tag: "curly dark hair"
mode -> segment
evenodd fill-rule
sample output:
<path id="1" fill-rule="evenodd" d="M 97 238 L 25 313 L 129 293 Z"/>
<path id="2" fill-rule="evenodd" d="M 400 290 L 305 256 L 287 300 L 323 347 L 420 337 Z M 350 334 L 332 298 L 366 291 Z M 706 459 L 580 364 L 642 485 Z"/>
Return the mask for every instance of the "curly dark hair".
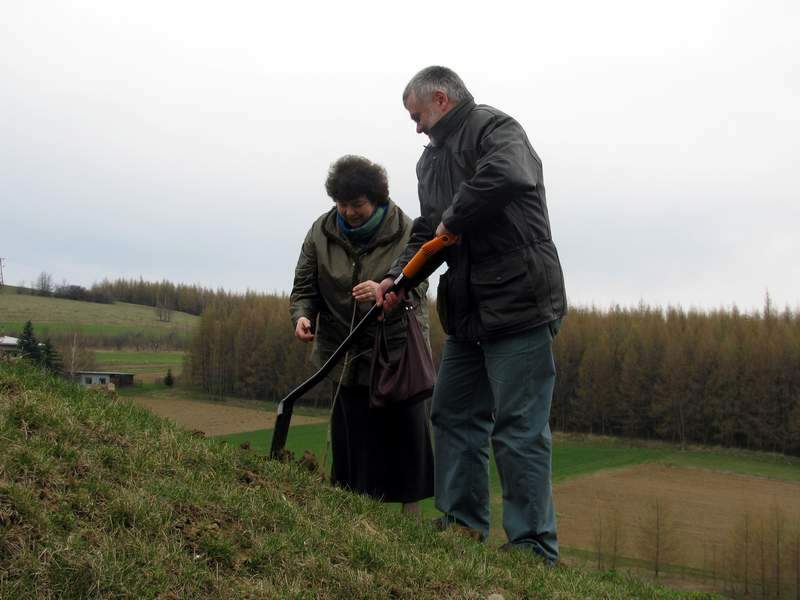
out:
<path id="1" fill-rule="evenodd" d="M 363 195 L 374 205 L 380 205 L 387 204 L 389 199 L 388 179 L 386 171 L 382 166 L 363 157 L 354 155 L 345 155 L 331 164 L 325 184 L 326 191 L 334 201 L 349 202 Z"/>

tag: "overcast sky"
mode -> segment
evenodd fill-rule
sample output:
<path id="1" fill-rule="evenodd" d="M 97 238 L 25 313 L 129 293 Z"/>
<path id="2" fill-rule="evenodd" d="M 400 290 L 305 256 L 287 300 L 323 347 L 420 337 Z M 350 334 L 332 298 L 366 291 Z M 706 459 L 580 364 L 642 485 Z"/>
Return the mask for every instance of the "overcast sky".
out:
<path id="1" fill-rule="evenodd" d="M 800 35 L 799 1 L 551 2 L 251 2 L 5 2 L 0 21 L 0 250 L 7 284 L 29 282 L 44 270 L 60 281 L 88 286 L 102 278 L 139 277 L 235 290 L 289 291 L 300 244 L 313 219 L 333 205 L 323 189 L 328 165 L 344 153 L 362 154 L 388 168 L 392 198 L 411 216 L 419 215 L 414 166 L 427 139 L 417 134 L 400 100 L 403 87 L 416 70 L 435 63 L 456 69 L 479 102 L 496 106 L 521 122 L 542 159 L 551 221 L 571 303 L 607 307 L 610 303 L 757 308 L 768 289 L 777 306 L 800 310 Z"/>

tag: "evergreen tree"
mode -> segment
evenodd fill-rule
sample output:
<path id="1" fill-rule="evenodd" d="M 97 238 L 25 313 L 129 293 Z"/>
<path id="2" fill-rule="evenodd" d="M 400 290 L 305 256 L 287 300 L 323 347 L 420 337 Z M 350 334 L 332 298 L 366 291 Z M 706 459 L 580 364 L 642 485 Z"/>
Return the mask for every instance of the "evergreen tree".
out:
<path id="1" fill-rule="evenodd" d="M 22 334 L 18 339 L 17 346 L 24 358 L 39 363 L 41 360 L 41 352 L 38 341 L 34 335 L 32 323 L 29 319 L 25 325 Z"/>

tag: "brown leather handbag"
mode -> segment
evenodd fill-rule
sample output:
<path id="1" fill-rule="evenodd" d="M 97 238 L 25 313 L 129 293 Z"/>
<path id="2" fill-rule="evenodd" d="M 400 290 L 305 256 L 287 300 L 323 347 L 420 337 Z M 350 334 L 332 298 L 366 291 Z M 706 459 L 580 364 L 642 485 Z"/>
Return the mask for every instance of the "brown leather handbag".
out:
<path id="1" fill-rule="evenodd" d="M 371 364 L 370 383 L 370 407 L 377 408 L 408 406 L 424 400 L 430 396 L 433 390 L 436 374 L 431 354 L 411 304 L 407 302 L 403 307 L 406 324 L 406 340 L 401 348 L 389 350 L 384 322 L 379 320 L 375 337 Z"/>

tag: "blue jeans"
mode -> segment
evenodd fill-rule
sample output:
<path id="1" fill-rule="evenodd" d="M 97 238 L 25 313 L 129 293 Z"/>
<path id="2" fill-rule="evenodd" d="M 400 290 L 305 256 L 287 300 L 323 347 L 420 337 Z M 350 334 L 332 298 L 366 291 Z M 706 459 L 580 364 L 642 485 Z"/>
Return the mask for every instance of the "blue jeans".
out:
<path id="1" fill-rule="evenodd" d="M 477 530 L 486 538 L 490 527 L 490 501 L 488 471 L 490 438 L 503 490 L 503 525 L 509 541 L 516 546 L 527 547 L 552 563 L 559 558 L 551 480 L 551 437 L 549 418 L 555 375 L 552 341 L 560 323 L 556 321 L 521 333 L 479 343 L 446 340 L 433 398 L 432 418 L 434 441 L 436 506 L 447 518 Z"/>

